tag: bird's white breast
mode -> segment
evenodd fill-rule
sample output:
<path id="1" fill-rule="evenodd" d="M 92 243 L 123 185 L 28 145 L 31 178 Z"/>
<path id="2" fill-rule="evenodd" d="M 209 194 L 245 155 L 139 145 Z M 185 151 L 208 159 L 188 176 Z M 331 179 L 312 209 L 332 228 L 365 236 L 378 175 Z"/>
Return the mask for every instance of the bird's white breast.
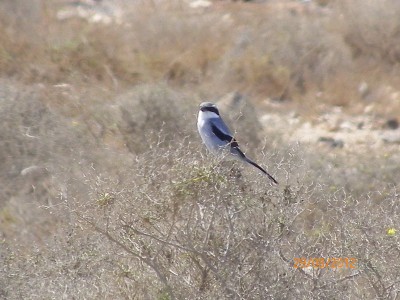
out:
<path id="1" fill-rule="evenodd" d="M 208 111 L 200 111 L 198 117 L 198 122 L 203 122 L 208 119 L 212 118 L 216 118 L 220 117 L 214 112 Z"/>
<path id="2" fill-rule="evenodd" d="M 204 111 L 199 111 L 198 118 L 197 126 L 201 136 L 204 137 L 206 124 L 209 120 L 210 119 L 219 117 L 216 113 L 208 111 L 202 112 Z M 210 130 L 209 128 L 208 130 Z"/>
<path id="3" fill-rule="evenodd" d="M 201 115 L 202 113 L 203 118 L 219 118 L 219 115 L 214 112 L 210 111 L 200 111 Z"/>
<path id="4" fill-rule="evenodd" d="M 219 117 L 216 113 L 207 111 L 204 112 L 200 111 L 198 116 L 198 120 L 197 124 L 199 133 L 203 141 L 206 146 L 212 153 L 216 154 L 220 153 L 221 148 L 225 143 L 218 139 L 212 132 L 210 119 L 219 118 Z"/>

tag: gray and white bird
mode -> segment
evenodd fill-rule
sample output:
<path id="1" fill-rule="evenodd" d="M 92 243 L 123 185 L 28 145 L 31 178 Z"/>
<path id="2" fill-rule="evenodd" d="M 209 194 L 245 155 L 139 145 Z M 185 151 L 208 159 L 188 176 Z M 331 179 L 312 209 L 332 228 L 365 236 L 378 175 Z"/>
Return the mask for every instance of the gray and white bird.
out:
<path id="1" fill-rule="evenodd" d="M 250 164 L 257 168 L 269 177 L 268 178 L 274 183 L 277 184 L 279 183 L 265 170 L 247 157 L 240 149 L 238 143 L 221 117 L 218 109 L 216 105 L 210 102 L 204 102 L 200 104 L 200 110 L 198 116 L 198 120 L 197 124 L 198 130 L 204 144 L 206 145 L 207 149 L 215 155 L 220 155 L 227 151 L 235 158 Z"/>

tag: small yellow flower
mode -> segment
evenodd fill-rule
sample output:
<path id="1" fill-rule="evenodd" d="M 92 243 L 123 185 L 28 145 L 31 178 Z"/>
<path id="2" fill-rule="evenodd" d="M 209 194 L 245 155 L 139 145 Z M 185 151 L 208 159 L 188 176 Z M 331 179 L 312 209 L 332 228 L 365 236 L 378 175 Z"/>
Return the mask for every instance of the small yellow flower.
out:
<path id="1" fill-rule="evenodd" d="M 394 236 L 396 233 L 396 229 L 394 228 L 389 228 L 387 231 L 387 235 L 392 236 Z"/>

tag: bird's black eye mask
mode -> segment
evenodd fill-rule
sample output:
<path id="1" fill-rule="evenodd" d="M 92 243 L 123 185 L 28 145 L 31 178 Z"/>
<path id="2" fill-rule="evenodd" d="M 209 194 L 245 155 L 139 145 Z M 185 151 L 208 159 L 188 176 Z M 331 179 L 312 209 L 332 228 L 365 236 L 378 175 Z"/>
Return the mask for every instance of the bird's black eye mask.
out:
<path id="1" fill-rule="evenodd" d="M 201 111 L 206 112 L 204 111 L 208 111 L 216 113 L 218 116 L 219 114 L 219 112 L 217 108 L 215 107 L 203 107 L 202 106 Z"/>

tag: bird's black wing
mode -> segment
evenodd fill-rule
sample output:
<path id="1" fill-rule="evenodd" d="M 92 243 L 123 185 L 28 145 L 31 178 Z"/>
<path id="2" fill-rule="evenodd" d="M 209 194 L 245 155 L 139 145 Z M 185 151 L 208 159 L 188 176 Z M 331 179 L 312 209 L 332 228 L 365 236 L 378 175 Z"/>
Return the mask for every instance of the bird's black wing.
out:
<path id="1" fill-rule="evenodd" d="M 232 152 L 232 148 L 236 149 L 235 150 L 233 153 L 238 155 L 244 159 L 246 158 L 245 154 L 240 150 L 238 143 L 235 138 L 231 135 L 226 133 L 219 129 L 219 127 L 212 123 L 211 124 L 211 129 L 213 134 L 215 135 L 220 139 L 227 142 L 230 146 Z"/>
<path id="2" fill-rule="evenodd" d="M 226 133 L 219 129 L 215 124 L 211 123 L 211 129 L 213 134 L 217 136 L 220 140 L 227 141 L 225 142 L 230 143 L 231 147 L 238 147 L 238 144 L 234 137 L 229 134 Z"/>

